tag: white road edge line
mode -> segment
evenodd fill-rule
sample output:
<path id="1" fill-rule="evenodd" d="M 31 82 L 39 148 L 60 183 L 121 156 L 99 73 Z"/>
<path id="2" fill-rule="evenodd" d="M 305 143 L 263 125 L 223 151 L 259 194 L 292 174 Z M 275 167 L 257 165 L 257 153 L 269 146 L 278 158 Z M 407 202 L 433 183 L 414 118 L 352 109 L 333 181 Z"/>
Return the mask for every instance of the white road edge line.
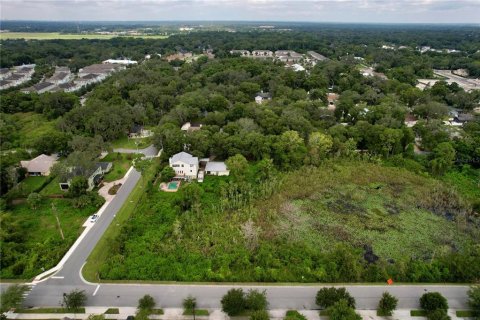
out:
<path id="1" fill-rule="evenodd" d="M 64 276 L 53 276 L 50 278 L 55 279 L 64 279 Z"/>
<path id="2" fill-rule="evenodd" d="M 93 294 L 93 296 L 95 296 L 100 287 L 100 285 L 97 285 L 97 286 Z"/>

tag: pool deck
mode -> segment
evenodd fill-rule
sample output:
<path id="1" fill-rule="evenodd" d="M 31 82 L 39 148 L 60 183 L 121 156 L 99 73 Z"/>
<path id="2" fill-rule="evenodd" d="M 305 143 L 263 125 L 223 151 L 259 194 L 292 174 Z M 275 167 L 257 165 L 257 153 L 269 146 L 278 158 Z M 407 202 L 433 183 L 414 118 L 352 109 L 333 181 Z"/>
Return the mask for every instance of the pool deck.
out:
<path id="1" fill-rule="evenodd" d="M 177 192 L 181 184 L 181 181 L 171 181 L 167 183 L 161 183 L 159 187 L 160 189 L 161 190 L 165 192 Z M 176 188 L 173 189 L 169 188 L 169 185 L 173 182 L 177 183 L 177 184 Z"/>

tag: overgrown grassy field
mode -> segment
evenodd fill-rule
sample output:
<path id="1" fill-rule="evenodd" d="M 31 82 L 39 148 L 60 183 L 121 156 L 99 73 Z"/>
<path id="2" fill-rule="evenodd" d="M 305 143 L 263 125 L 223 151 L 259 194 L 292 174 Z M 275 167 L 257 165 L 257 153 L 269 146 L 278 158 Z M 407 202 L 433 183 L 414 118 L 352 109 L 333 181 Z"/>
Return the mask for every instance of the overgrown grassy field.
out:
<path id="1" fill-rule="evenodd" d="M 82 225 L 88 216 L 95 212 L 97 208 L 89 207 L 82 209 L 74 208 L 70 199 L 44 199 L 38 208 L 33 209 L 26 203 L 16 205 L 5 212 L 0 213 L 0 224 L 2 232 L 0 239 L 2 256 L 0 278 L 4 279 L 15 278 L 28 279 L 46 270 L 54 266 L 60 260 L 82 231 Z M 62 240 L 52 206 L 56 209 L 65 240 Z"/>
<path id="2" fill-rule="evenodd" d="M 68 40 L 91 39 L 109 39 L 114 38 L 120 36 L 114 35 L 90 34 L 64 34 L 56 32 L 47 33 L 39 32 L 4 32 L 0 34 L 0 40 L 15 39 L 38 40 L 52 40 L 57 39 Z M 128 36 L 130 37 L 152 39 L 163 39 L 168 38 L 168 36 L 160 35 L 137 35 L 133 36 Z"/>
<path id="3" fill-rule="evenodd" d="M 307 168 L 281 176 L 281 182 L 272 195 L 248 202 L 230 211 L 224 199 L 239 201 L 243 197 L 251 197 L 253 192 L 241 186 L 261 186 L 263 182 L 232 182 L 232 177 L 215 177 L 207 176 L 203 184 L 199 184 L 201 190 L 199 198 L 187 211 L 183 209 L 186 197 L 192 197 L 192 190 L 184 184 L 177 193 L 164 193 L 153 185 L 131 215 L 129 221 L 105 247 L 103 258 L 97 261 L 99 278 L 129 280 L 225 281 L 309 282 L 362 281 L 384 281 L 391 277 L 398 281 L 440 281 L 451 276 L 437 270 L 439 261 L 450 254 L 470 249 L 478 235 L 478 229 L 470 229 L 461 213 L 462 201 L 456 194 L 452 194 L 436 180 L 416 175 L 403 169 L 386 167 L 364 162 L 338 164 L 331 162 L 319 168 Z M 464 257 L 472 258 L 471 263 L 480 262 L 479 257 L 467 253 Z"/>
<path id="4" fill-rule="evenodd" d="M 48 121 L 43 115 L 32 112 L 28 112 L 26 113 L 17 113 L 11 116 L 18 126 L 18 130 L 16 132 L 15 142 L 12 144 L 16 147 L 28 148 L 34 145 L 34 142 L 38 137 L 53 131 L 55 125 L 55 121 Z"/>

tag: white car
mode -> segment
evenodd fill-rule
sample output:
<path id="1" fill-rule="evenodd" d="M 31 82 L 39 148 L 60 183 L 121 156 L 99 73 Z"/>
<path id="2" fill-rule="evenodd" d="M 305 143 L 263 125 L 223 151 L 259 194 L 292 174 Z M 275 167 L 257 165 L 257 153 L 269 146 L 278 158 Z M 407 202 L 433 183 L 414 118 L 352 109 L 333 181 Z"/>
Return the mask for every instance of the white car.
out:
<path id="1" fill-rule="evenodd" d="M 93 223 L 98 219 L 98 215 L 97 214 L 93 214 L 89 219 L 89 221 Z"/>

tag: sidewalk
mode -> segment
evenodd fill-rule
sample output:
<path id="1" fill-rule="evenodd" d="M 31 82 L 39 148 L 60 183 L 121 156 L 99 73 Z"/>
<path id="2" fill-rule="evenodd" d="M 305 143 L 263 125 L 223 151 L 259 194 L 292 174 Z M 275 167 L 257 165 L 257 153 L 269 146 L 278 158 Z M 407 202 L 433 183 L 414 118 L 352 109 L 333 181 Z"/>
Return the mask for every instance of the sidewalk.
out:
<path id="1" fill-rule="evenodd" d="M 427 318 L 421 317 L 410 317 L 410 309 L 395 310 L 393 317 L 382 317 L 376 316 L 376 310 L 356 310 L 357 313 L 361 315 L 362 319 L 367 320 L 383 320 L 387 319 L 392 320 L 424 320 Z M 36 314 L 30 313 L 19 314 L 7 312 L 6 314 L 8 319 L 62 319 L 66 317 L 73 319 L 74 315 L 69 313 L 65 314 L 54 314 L 40 313 Z M 192 320 L 194 316 L 183 316 L 183 309 L 177 308 L 164 308 L 164 315 L 153 315 L 149 316 L 150 319 L 165 320 L 169 319 L 176 320 Z M 136 308 L 128 307 L 119 307 L 119 314 L 105 314 L 105 319 L 117 320 L 123 320 L 130 316 L 134 316 L 136 312 Z M 196 316 L 196 319 L 203 320 L 227 320 L 231 318 L 219 309 L 206 309 L 210 312 L 209 316 Z M 105 307 L 86 307 L 86 313 L 79 314 L 75 314 L 75 318 L 85 320 L 89 315 L 93 314 L 97 315 L 102 314 L 109 308 Z M 328 317 L 320 316 L 318 310 L 297 310 L 309 320 L 328 320 Z M 281 320 L 285 318 L 286 309 L 274 309 L 269 311 L 270 319 L 275 320 Z M 449 310 L 448 313 L 452 320 L 464 318 L 457 318 L 455 314 L 456 310 Z M 248 319 L 248 317 L 243 318 Z"/>

